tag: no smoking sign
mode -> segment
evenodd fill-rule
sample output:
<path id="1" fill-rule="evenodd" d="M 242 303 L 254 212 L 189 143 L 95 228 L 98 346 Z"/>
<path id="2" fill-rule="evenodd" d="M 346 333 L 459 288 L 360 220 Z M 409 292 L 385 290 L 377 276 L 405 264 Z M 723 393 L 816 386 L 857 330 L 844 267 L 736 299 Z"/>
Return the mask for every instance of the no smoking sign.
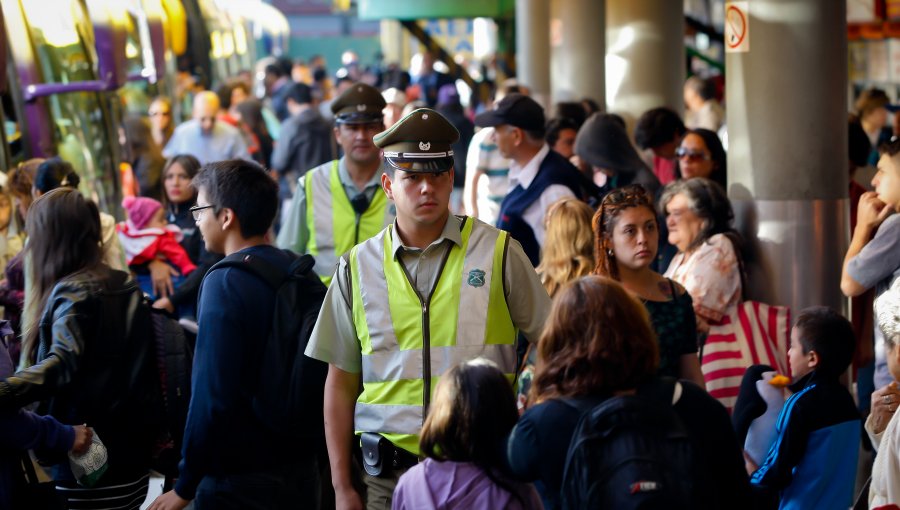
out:
<path id="1" fill-rule="evenodd" d="M 727 53 L 742 52 L 749 52 L 750 46 L 748 1 L 726 2 L 725 15 L 725 47 Z"/>

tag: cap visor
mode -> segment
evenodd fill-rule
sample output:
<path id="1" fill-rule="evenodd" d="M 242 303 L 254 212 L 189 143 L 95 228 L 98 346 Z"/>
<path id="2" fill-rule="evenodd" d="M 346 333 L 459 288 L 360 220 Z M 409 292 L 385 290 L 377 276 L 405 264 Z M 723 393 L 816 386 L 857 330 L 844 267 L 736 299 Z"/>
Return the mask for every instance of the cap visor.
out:
<path id="1" fill-rule="evenodd" d="M 386 163 L 397 170 L 401 170 L 405 172 L 416 173 L 442 173 L 452 169 L 454 161 L 452 157 L 443 157 L 445 158 L 423 159 L 417 159 L 385 158 Z"/>
<path id="2" fill-rule="evenodd" d="M 383 115 L 379 114 L 378 115 L 366 114 L 344 114 L 346 115 L 341 115 L 335 118 L 335 123 L 346 124 L 360 124 L 379 123 L 383 122 Z"/>
<path id="3" fill-rule="evenodd" d="M 492 110 L 483 112 L 475 117 L 474 122 L 475 125 L 481 127 L 492 127 L 507 123 L 504 119 L 499 116 L 495 110 Z"/>

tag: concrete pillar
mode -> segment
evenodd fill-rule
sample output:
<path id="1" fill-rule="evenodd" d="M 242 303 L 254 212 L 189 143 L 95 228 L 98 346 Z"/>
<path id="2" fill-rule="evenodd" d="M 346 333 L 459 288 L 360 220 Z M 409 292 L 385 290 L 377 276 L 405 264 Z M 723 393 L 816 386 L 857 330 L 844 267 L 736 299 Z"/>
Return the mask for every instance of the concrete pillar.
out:
<path id="1" fill-rule="evenodd" d="M 749 280 L 751 294 L 773 303 L 790 305 L 796 314 L 803 307 L 822 304 L 846 311 L 846 302 L 839 289 L 842 260 L 848 244 L 848 173 L 846 97 L 847 75 L 846 0 L 770 0 L 763 2 L 749 2 L 748 30 L 749 52 L 726 53 L 726 83 L 727 125 L 729 138 L 728 167 L 729 195 L 734 203 L 740 229 L 753 248 Z"/>
<path id="2" fill-rule="evenodd" d="M 380 41 L 385 64 L 396 63 L 405 69 L 409 66 L 411 55 L 409 35 L 397 20 L 385 19 L 380 21 Z"/>
<path id="3" fill-rule="evenodd" d="M 551 82 L 553 101 L 577 101 L 585 97 L 595 99 L 602 107 L 605 103 L 605 65 L 606 43 L 605 38 L 606 0 L 551 0 L 551 22 L 550 33 L 551 55 Z"/>
<path id="4" fill-rule="evenodd" d="M 549 104 L 551 90 L 550 83 L 550 37 L 549 32 L 550 0 L 516 0 L 516 72 L 519 81 L 531 89 L 532 97 L 546 108 Z"/>
<path id="5" fill-rule="evenodd" d="M 681 113 L 683 109 L 683 85 L 685 72 L 684 19 L 682 2 L 667 0 L 643 0 L 639 2 L 618 0 L 607 1 L 606 44 L 606 100 L 609 110 L 624 115 L 626 120 L 633 121 L 648 109 L 664 106 Z"/>

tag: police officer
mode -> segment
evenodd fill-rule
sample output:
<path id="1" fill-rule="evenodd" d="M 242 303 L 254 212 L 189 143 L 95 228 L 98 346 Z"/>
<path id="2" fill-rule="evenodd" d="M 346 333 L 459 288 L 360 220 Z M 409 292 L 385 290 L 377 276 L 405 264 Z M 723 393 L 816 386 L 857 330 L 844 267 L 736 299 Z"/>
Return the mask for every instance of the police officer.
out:
<path id="1" fill-rule="evenodd" d="M 351 440 L 354 432 L 361 437 L 367 508 L 389 508 L 398 477 L 419 460 L 419 434 L 437 378 L 454 364 L 481 356 L 493 360 L 512 380 L 516 370 L 515 334 L 519 329 L 529 341 L 536 341 L 549 311 L 550 301 L 522 247 L 506 233 L 473 218 L 449 215 L 449 200 L 454 182 L 451 144 L 458 139 L 458 131 L 443 117 L 431 109 L 418 109 L 375 137 L 375 144 L 383 149 L 386 162 L 395 172 L 381 174 L 381 186 L 396 208 L 396 220 L 378 234 L 354 247 L 341 261 L 314 330 L 306 355 L 330 363 L 325 392 L 326 435 L 338 508 L 361 508 L 362 499 L 351 485 Z"/>
<path id="2" fill-rule="evenodd" d="M 344 154 L 340 159 L 329 162 L 310 170 L 300 178 L 288 216 L 277 237 L 277 246 L 299 253 L 309 253 L 317 260 L 314 269 L 327 286 L 330 282 L 339 257 L 356 244 L 376 234 L 393 220 L 393 211 L 380 187 L 380 177 L 385 170 L 378 149 L 372 142 L 373 136 L 384 129 L 382 112 L 386 104 L 380 92 L 369 85 L 358 82 L 343 92 L 330 106 L 336 120 L 334 135 Z"/>

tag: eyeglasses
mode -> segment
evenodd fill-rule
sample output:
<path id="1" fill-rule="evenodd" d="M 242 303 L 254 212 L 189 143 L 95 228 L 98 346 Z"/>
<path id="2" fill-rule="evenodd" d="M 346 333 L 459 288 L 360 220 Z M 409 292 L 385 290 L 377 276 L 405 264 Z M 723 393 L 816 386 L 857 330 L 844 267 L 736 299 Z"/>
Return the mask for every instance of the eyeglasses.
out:
<path id="1" fill-rule="evenodd" d="M 189 209 L 192 215 L 194 222 L 199 221 L 201 214 L 203 210 L 216 207 L 213 205 L 208 205 L 204 206 L 194 206 Z"/>
<path id="2" fill-rule="evenodd" d="M 169 116 L 172 114 L 169 112 L 152 112 L 152 111 L 148 113 L 150 117 L 163 116 Z"/>
<path id="3" fill-rule="evenodd" d="M 711 156 L 708 152 L 700 151 L 689 150 L 679 146 L 675 153 L 678 158 L 686 158 L 692 161 L 710 160 Z"/>

